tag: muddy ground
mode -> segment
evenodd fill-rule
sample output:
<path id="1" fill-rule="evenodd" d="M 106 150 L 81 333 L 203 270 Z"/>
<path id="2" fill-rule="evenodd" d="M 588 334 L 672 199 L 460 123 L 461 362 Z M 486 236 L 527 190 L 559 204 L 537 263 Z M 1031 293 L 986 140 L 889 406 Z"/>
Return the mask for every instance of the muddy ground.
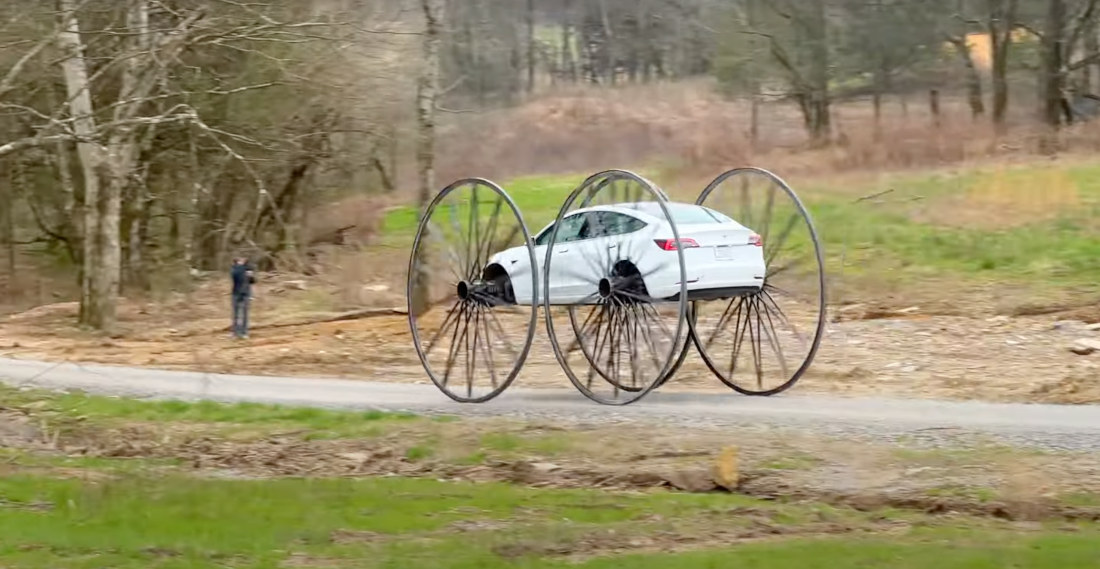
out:
<path id="1" fill-rule="evenodd" d="M 150 302 L 127 302 L 122 307 L 119 333 L 107 338 L 75 328 L 76 303 L 48 305 L 0 319 L 0 356 L 260 375 L 335 377 L 381 381 L 429 383 L 412 346 L 407 317 L 386 310 L 404 303 L 395 283 L 364 283 L 368 304 L 383 312 L 343 321 L 315 323 L 347 308 L 330 304 L 335 294 L 321 283 L 268 275 L 260 285 L 253 308 L 253 331 L 250 341 L 234 341 L 228 334 L 227 310 L 220 281 L 203 283 L 196 292 Z M 813 365 L 795 389 L 800 392 L 858 396 L 871 395 L 916 398 L 1065 403 L 1100 403 L 1100 352 L 1081 356 L 1080 341 L 1100 343 L 1100 307 L 1086 300 L 1049 307 L 1017 304 L 1006 310 L 998 308 L 998 291 L 992 288 L 946 304 L 910 296 L 873 303 L 831 307 L 828 328 Z M 516 385 L 531 387 L 564 387 L 569 385 L 556 362 L 540 320 L 532 350 Z M 666 389 L 695 390 L 725 390 L 694 353 Z"/>

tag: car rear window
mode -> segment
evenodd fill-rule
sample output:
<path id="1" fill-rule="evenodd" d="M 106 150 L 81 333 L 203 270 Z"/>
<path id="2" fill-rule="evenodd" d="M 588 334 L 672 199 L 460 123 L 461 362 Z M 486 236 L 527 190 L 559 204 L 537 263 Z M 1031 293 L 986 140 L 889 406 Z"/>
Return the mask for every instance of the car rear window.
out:
<path id="1" fill-rule="evenodd" d="M 733 220 L 717 212 L 701 206 L 681 205 L 669 204 L 669 212 L 673 221 L 678 225 L 695 224 L 725 223 Z"/>

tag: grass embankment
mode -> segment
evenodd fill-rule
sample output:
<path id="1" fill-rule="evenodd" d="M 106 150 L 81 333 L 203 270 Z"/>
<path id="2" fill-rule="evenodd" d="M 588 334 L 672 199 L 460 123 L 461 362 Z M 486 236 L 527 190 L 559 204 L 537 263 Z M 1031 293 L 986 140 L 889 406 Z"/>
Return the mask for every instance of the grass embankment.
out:
<path id="1" fill-rule="evenodd" d="M 1020 167 L 986 168 L 934 174 L 901 174 L 851 181 L 793 180 L 794 187 L 810 210 L 825 248 L 828 273 L 838 275 L 843 268 L 844 278 L 889 289 L 922 283 L 929 278 L 967 284 L 988 284 L 1095 288 L 1100 272 L 1100 166 L 1053 163 Z M 553 220 L 566 196 L 584 179 L 581 175 L 561 177 L 529 177 L 511 181 L 503 185 L 520 208 L 532 235 Z M 411 206 L 390 211 L 383 223 L 387 241 L 405 242 L 415 233 L 416 213 Z M 694 201 L 698 190 L 670 187 L 665 189 L 677 200 Z M 889 192 L 875 199 L 859 201 L 861 197 Z"/>
<path id="2" fill-rule="evenodd" d="M 187 435 L 197 442 L 260 441 L 272 436 L 330 440 L 405 437 L 427 457 L 455 441 L 431 441 L 432 433 L 464 427 L 461 420 L 375 413 L 356 413 L 208 403 L 144 402 L 77 395 L 51 395 L 3 390 L 7 410 L 0 413 L 0 436 L 7 442 L 0 483 L 0 566 L 18 568 L 93 567 L 309 567 L 430 568 L 673 567 L 685 569 L 728 566 L 782 568 L 1042 568 L 1087 567 L 1100 557 L 1100 525 L 1087 522 L 1052 521 L 1023 524 L 967 515 L 930 516 L 918 511 L 875 507 L 858 510 L 805 500 L 760 500 L 741 495 L 534 488 L 500 483 L 449 482 L 422 477 L 283 477 L 205 468 L 155 455 L 83 456 L 66 451 L 67 444 L 130 443 L 140 435 L 163 441 Z M 575 441 L 567 431 L 551 446 L 543 435 L 481 431 L 467 432 L 486 461 L 513 454 L 560 456 L 569 453 Z M 801 459 L 772 467 L 794 469 L 812 468 L 817 460 Z M 407 452 L 403 460 L 412 463 L 423 457 Z M 1074 500 L 1092 503 L 1092 495 L 1080 494 Z M 269 462 L 293 459 L 274 455 Z"/>

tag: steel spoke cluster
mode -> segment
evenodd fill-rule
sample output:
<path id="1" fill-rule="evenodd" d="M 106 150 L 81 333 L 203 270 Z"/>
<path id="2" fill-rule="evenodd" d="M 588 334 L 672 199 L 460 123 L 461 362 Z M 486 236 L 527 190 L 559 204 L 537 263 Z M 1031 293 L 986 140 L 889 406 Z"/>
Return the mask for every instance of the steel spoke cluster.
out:
<path id="1" fill-rule="evenodd" d="M 825 321 L 824 269 L 820 245 L 808 213 L 798 198 L 782 180 L 765 170 L 746 168 L 727 172 L 715 180 L 696 202 L 724 213 L 761 235 L 766 270 L 764 283 L 759 292 L 726 300 L 693 303 L 692 337 L 704 360 L 718 378 L 735 390 L 749 395 L 771 395 L 790 388 L 809 366 L 820 343 Z"/>
<path id="2" fill-rule="evenodd" d="M 512 291 L 513 284 L 507 274 L 486 272 L 490 256 L 520 239 L 529 244 L 529 234 L 518 210 L 501 188 L 485 180 L 471 179 L 457 182 L 441 192 L 423 214 L 410 261 L 408 294 L 410 301 L 409 319 L 418 355 L 435 384 L 452 399 L 463 402 L 481 402 L 495 397 L 514 381 L 528 353 L 537 319 L 535 274 L 529 274 L 531 297 L 518 307 Z M 430 308 L 418 313 L 413 307 L 414 299 L 426 299 Z M 430 325 L 443 306 L 447 307 L 438 327 Z"/>
<path id="3" fill-rule="evenodd" d="M 603 237 L 577 250 L 584 252 L 576 260 L 563 258 L 555 260 L 556 234 L 551 237 L 544 268 L 547 280 L 554 263 L 576 265 L 560 271 L 564 276 L 586 285 L 590 294 L 562 310 L 556 310 L 546 298 L 547 324 L 555 354 L 572 383 L 587 397 L 604 404 L 625 404 L 638 400 L 661 383 L 670 371 L 675 357 L 686 344 L 684 316 L 687 304 L 681 284 L 681 298 L 673 301 L 652 298 L 646 288 L 646 278 L 678 261 L 682 284 L 684 271 L 682 252 L 671 253 L 641 246 L 631 234 L 604 231 L 598 214 L 588 213 L 588 228 Z M 591 177 L 573 193 L 563 206 L 557 219 L 558 225 L 570 213 L 593 206 L 614 204 L 623 207 L 646 202 L 661 203 L 667 222 L 672 223 L 665 206 L 666 196 L 643 178 L 625 171 L 609 171 Z M 646 263 L 646 255 L 665 255 L 662 262 Z M 568 326 L 557 326 L 555 315 L 568 317 Z M 569 336 L 565 342 L 559 342 L 555 329 Z M 643 273 L 638 266 L 651 266 Z"/>

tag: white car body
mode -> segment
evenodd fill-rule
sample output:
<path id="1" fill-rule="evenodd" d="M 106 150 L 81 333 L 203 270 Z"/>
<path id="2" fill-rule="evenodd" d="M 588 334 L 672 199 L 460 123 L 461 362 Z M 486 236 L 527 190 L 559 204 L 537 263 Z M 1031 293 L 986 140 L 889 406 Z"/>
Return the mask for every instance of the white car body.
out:
<path id="1" fill-rule="evenodd" d="M 591 207 L 571 212 L 563 221 L 552 256 L 548 284 L 541 281 L 553 222 L 534 237 L 536 268 L 542 294 L 549 294 L 551 304 L 557 305 L 595 302 L 600 279 L 606 276 L 604 268 L 608 259 L 625 259 L 634 264 L 643 277 L 649 297 L 660 299 L 673 297 L 680 293 L 680 273 L 676 249 L 669 249 L 674 234 L 657 202 L 642 202 Z M 760 237 L 750 229 L 715 211 L 699 205 L 673 202 L 666 204 L 684 247 L 684 258 L 689 298 L 724 298 L 757 290 L 763 286 L 766 269 Z M 509 274 L 517 303 L 526 304 L 532 298 L 529 255 L 525 246 L 503 250 L 490 258 L 489 265 L 497 264 Z M 596 236 L 586 236 L 595 227 Z"/>

